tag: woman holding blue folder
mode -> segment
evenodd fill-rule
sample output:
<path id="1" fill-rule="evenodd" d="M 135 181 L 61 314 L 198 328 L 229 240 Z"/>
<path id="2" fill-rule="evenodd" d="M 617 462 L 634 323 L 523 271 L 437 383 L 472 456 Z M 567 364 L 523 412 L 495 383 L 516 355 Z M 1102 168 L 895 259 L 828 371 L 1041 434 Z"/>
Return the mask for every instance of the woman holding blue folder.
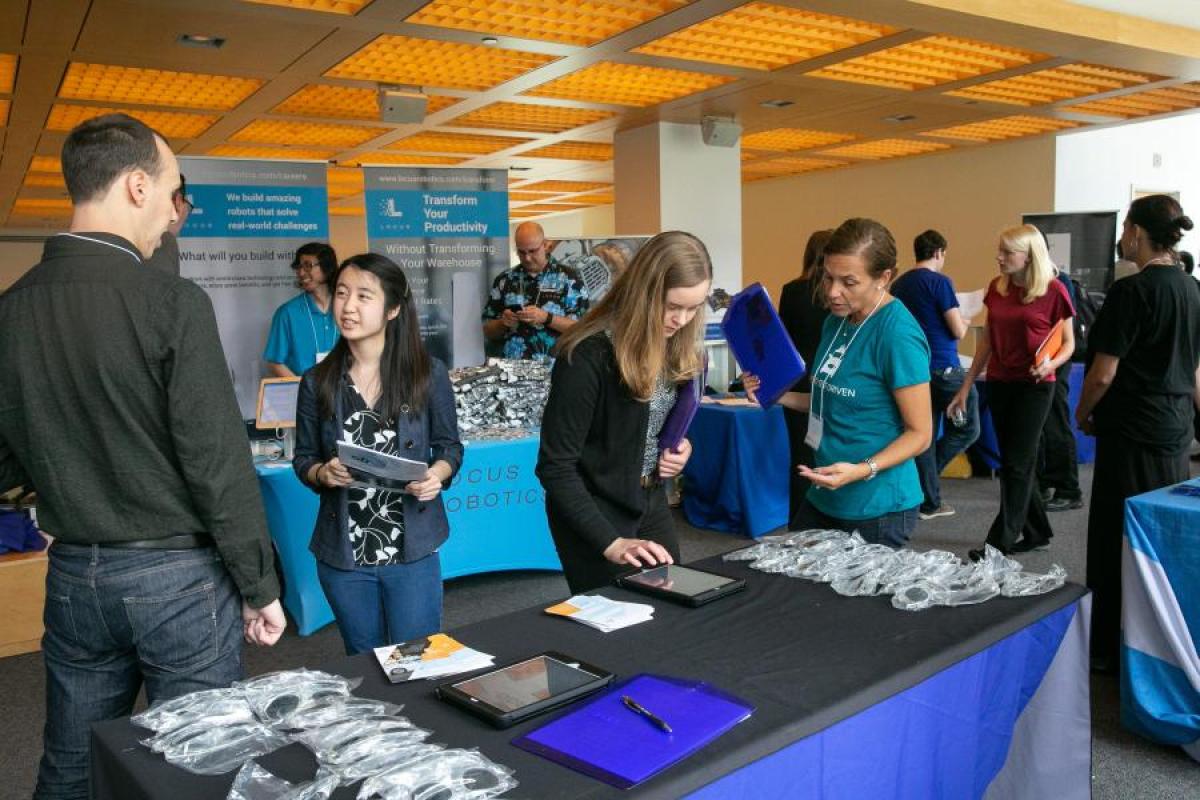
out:
<path id="1" fill-rule="evenodd" d="M 692 391 L 687 382 L 699 380 L 703 370 L 702 337 L 704 328 L 702 309 L 710 290 L 712 267 L 706 248 L 698 238 L 684 232 L 666 232 L 653 237 L 638 251 L 632 263 L 593 310 L 559 338 L 548 401 L 543 415 L 537 473 L 545 490 L 549 526 L 571 591 L 576 594 L 610 583 L 616 575 L 635 567 L 674 563 L 680 555 L 662 480 L 680 474 L 691 453 L 691 444 L 683 438 L 675 448 L 660 448 L 659 435 L 681 392 Z"/>
<path id="2" fill-rule="evenodd" d="M 877 221 L 857 218 L 847 220 L 833 232 L 823 251 L 823 291 L 830 314 L 824 323 L 813 371 L 811 393 L 787 392 L 779 400 L 782 405 L 810 415 L 806 441 L 815 451 L 816 468 L 801 465 L 796 469 L 813 484 L 789 525 L 790 529 L 835 529 L 859 532 L 866 541 L 904 547 L 915 528 L 922 494 L 913 458 L 928 448 L 932 429 L 929 387 L 928 346 L 921 328 L 902 303 L 895 302 L 887 288 L 896 270 L 896 245 L 890 232 Z M 760 383 L 755 376 L 746 376 L 746 389 L 751 396 Z"/>

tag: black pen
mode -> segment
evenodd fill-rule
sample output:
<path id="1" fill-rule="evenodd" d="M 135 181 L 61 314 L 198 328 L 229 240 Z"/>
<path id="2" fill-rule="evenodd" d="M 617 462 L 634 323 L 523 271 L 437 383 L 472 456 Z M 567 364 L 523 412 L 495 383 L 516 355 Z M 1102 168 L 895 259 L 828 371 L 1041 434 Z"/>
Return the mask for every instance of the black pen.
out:
<path id="1" fill-rule="evenodd" d="M 628 695 L 622 695 L 621 699 L 624 706 L 633 712 L 645 718 L 665 733 L 671 734 L 674 732 L 668 723 L 641 705 Z"/>

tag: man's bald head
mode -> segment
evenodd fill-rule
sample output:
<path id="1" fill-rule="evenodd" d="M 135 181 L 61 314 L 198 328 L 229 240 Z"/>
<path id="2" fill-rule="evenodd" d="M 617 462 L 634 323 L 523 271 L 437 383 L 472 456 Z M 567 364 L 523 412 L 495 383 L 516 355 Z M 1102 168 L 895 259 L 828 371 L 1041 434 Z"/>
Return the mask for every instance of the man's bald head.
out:
<path id="1" fill-rule="evenodd" d="M 546 267 L 548 256 L 544 231 L 542 227 L 536 222 L 524 222 L 517 227 L 514 233 L 514 244 L 520 264 L 526 271 L 532 274 L 539 274 Z"/>

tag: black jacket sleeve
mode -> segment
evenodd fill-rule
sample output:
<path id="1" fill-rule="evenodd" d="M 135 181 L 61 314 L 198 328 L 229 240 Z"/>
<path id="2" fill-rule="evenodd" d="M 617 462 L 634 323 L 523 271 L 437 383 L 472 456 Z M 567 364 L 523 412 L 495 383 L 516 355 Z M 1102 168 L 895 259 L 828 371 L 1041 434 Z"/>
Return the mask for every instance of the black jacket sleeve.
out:
<path id="1" fill-rule="evenodd" d="M 296 438 L 293 462 L 293 468 L 300 481 L 314 491 L 320 493 L 324 488 L 309 483 L 307 476 L 312 467 L 327 460 L 322 452 L 321 436 L 314 368 L 310 368 L 303 376 L 298 393 L 296 417 Z"/>
<path id="2" fill-rule="evenodd" d="M 441 459 L 451 466 L 451 475 L 443 484 L 443 488 L 448 488 L 454 476 L 460 468 L 463 460 L 463 446 L 459 438 L 454 394 L 447 371 L 443 363 L 434 359 L 430 379 L 429 416 L 429 440 L 431 452 L 431 463 Z"/>

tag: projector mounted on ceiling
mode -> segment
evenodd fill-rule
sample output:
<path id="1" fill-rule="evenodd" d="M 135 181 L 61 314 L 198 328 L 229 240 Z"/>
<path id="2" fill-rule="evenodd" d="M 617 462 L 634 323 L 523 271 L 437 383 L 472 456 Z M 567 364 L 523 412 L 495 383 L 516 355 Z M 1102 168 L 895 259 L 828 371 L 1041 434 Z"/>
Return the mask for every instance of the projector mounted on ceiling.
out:
<path id="1" fill-rule="evenodd" d="M 741 125 L 732 117 L 704 116 L 701 122 L 701 131 L 704 144 L 711 146 L 726 147 L 731 147 L 738 142 L 742 129 Z"/>
<path id="2" fill-rule="evenodd" d="M 425 119 L 428 98 L 419 87 L 405 86 L 381 86 L 378 91 L 378 102 L 381 121 L 402 124 L 420 123 Z"/>

